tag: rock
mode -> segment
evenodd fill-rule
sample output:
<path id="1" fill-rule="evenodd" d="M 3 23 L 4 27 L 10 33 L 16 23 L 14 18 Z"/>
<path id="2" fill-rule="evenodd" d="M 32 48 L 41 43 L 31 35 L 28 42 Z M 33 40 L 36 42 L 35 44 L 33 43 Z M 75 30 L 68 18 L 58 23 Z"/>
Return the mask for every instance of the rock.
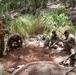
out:
<path id="1" fill-rule="evenodd" d="M 22 55 L 18 58 L 23 59 L 24 59 L 24 56 Z"/>
<path id="2" fill-rule="evenodd" d="M 16 71 L 14 71 L 16 72 L 12 74 L 14 75 L 26 75 L 24 74 L 29 75 L 63 75 L 64 72 L 62 68 L 57 64 L 53 62 L 45 61 L 39 61 L 37 62 L 32 62 L 28 64 L 27 64 L 22 68 Z"/>
<path id="3" fill-rule="evenodd" d="M 24 67 L 24 65 L 19 65 L 16 67 L 20 68 Z"/>
<path id="4" fill-rule="evenodd" d="M 15 69 L 16 68 L 11 68 L 7 69 L 8 72 L 12 73 Z"/>
<path id="5" fill-rule="evenodd" d="M 6 68 L 5 67 L 5 63 L 0 61 L 0 75 L 8 75 L 10 73 L 8 73 Z"/>

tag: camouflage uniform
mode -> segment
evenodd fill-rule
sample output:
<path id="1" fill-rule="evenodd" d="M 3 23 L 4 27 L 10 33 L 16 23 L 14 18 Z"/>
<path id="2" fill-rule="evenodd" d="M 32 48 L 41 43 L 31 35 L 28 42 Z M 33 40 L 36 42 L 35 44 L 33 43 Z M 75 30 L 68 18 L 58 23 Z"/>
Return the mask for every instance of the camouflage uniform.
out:
<path id="1" fill-rule="evenodd" d="M 75 37 L 71 34 L 69 34 L 69 35 L 63 42 L 65 50 L 69 51 L 70 54 L 71 51 L 70 50 L 75 48 L 76 43 L 75 42 Z"/>
<path id="2" fill-rule="evenodd" d="M 59 36 L 56 34 L 56 31 L 52 31 L 52 35 L 49 40 L 49 38 L 44 39 L 46 40 L 45 41 L 44 45 L 49 47 L 50 48 L 56 48 L 55 45 L 59 45 L 58 44 L 60 40 Z"/>
<path id="3" fill-rule="evenodd" d="M 49 41 L 50 41 L 50 46 L 48 47 L 52 48 L 55 48 L 56 49 L 58 44 L 59 44 L 60 39 L 58 35 L 57 36 L 56 31 L 52 31 L 52 35 Z"/>
<path id="4" fill-rule="evenodd" d="M 53 43 L 58 44 L 59 42 L 59 36 L 57 35 L 52 35 L 50 39 L 51 45 L 55 44 Z"/>
<path id="5" fill-rule="evenodd" d="M 3 24 L 2 26 L 3 21 L 0 17 L 0 58 L 4 57 L 3 56 L 4 46 L 5 42 L 4 44 L 4 37 L 5 33 L 8 33 L 9 34 L 8 30 L 5 30 Z"/>
<path id="6" fill-rule="evenodd" d="M 68 31 L 64 31 L 66 32 L 64 33 L 66 37 L 66 38 L 63 42 L 64 46 L 64 50 L 66 50 L 66 52 L 70 54 L 74 54 L 76 52 L 75 49 L 76 44 L 75 37 L 75 36 L 71 34 L 70 35 Z M 70 59 L 70 66 L 74 66 L 75 62 L 74 58 L 75 60 L 75 55 L 73 55 Z"/>
<path id="7" fill-rule="evenodd" d="M 13 34 L 13 36 L 12 34 L 8 40 L 7 44 L 8 48 L 15 48 L 22 47 L 22 43 L 23 43 L 22 39 L 19 34 Z"/>

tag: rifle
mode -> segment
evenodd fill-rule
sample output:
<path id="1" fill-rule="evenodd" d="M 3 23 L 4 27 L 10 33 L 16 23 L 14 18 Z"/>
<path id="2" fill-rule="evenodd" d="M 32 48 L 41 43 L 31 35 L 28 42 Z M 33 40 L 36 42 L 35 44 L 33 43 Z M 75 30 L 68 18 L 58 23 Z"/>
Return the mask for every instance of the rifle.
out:
<path id="1" fill-rule="evenodd" d="M 63 63 L 69 59 L 70 58 L 76 55 L 76 53 L 72 54 L 67 58 L 60 63 Z"/>
<path id="2" fill-rule="evenodd" d="M 76 53 L 72 54 L 65 60 L 67 60 L 73 56 L 76 55 Z"/>

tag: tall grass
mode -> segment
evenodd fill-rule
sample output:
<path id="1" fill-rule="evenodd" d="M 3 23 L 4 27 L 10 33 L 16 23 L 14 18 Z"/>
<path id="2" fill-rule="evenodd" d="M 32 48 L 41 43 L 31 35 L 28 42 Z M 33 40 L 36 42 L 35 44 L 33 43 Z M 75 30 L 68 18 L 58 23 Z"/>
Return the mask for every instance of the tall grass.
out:
<path id="1" fill-rule="evenodd" d="M 66 6 L 60 5 L 53 11 L 55 12 L 60 15 L 60 14 L 68 12 L 66 11 L 68 10 L 64 7 Z"/>
<path id="2" fill-rule="evenodd" d="M 21 34 L 21 35 L 26 37 L 26 35 L 30 34 L 28 35 L 32 35 L 41 34 L 43 31 L 44 27 L 43 23 L 38 19 L 40 18 L 37 18 L 31 14 L 26 14 L 28 15 L 24 15 L 22 16 L 17 18 L 16 20 L 12 21 L 11 26 L 12 27 L 10 27 L 12 32 L 18 33 Z"/>
<path id="3" fill-rule="evenodd" d="M 31 14 L 24 15 L 17 18 L 13 21 L 11 22 L 11 26 L 10 27 L 12 32 L 18 33 L 23 36 L 26 37 L 28 36 L 26 35 L 32 35 L 45 34 L 45 33 L 48 34 L 46 33 L 50 34 L 52 30 L 56 30 L 58 33 L 59 31 L 63 33 L 66 29 L 68 29 L 73 32 L 76 30 L 72 27 L 72 25 L 71 21 L 68 20 L 67 16 L 63 13 L 59 15 L 57 13 L 48 11 L 47 12 L 43 13 L 45 12 L 41 12 L 41 14 L 37 17 Z"/>
<path id="4" fill-rule="evenodd" d="M 43 17 L 41 19 L 45 26 L 45 30 L 48 31 L 50 30 L 51 31 L 55 29 L 56 30 L 58 30 L 61 26 L 65 31 L 64 27 L 68 26 L 66 27 L 72 26 L 72 25 L 71 21 L 69 21 L 67 16 L 63 13 L 59 15 L 55 12 L 52 12 L 48 11 L 50 12 L 42 13 L 41 17 Z"/>

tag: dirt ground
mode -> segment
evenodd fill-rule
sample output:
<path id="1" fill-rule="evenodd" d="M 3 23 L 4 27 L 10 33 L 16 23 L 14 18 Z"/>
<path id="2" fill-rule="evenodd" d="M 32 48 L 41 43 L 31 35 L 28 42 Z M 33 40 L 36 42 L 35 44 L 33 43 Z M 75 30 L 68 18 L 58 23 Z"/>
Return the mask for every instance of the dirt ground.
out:
<path id="1" fill-rule="evenodd" d="M 55 63 L 55 57 L 56 58 L 59 56 L 56 50 L 52 50 L 52 51 L 39 46 L 39 42 L 37 45 L 36 42 L 30 42 L 30 44 L 26 44 L 22 46 L 24 47 L 17 49 L 11 49 L 8 53 L 7 55 L 4 55 L 3 60 L 4 64 L 5 63 L 4 67 L 8 70 L 9 68 L 13 68 L 17 69 L 18 67 L 16 66 L 21 65 L 25 65 L 31 62 L 32 62 L 36 61 L 34 62 L 41 61 L 50 61 L 48 62 L 54 61 Z M 56 60 L 57 61 L 59 61 L 60 58 L 61 61 L 61 57 L 57 59 Z M 3 74 L 6 75 L 11 75 L 9 74 Z M 50 57 L 49 55 L 50 52 Z"/>
<path id="2" fill-rule="evenodd" d="M 25 64 L 24 65 L 30 62 L 35 61 L 52 61 L 53 60 L 52 57 L 49 57 L 49 53 L 48 50 L 45 49 L 37 46 L 32 45 L 26 46 L 25 44 L 22 48 L 18 49 L 14 49 L 10 51 L 9 51 L 7 55 L 5 55 L 3 59 L 4 59 L 4 62 L 6 62 L 7 68 L 14 67 L 15 68 L 19 65 Z"/>
<path id="3" fill-rule="evenodd" d="M 55 52 L 52 52 L 52 54 L 49 58 L 49 51 L 48 50 L 44 48 L 39 46 L 39 42 L 36 41 L 36 39 L 30 39 L 28 42 L 24 43 L 23 47 L 18 49 L 12 49 L 6 53 L 8 54 L 6 55 L 4 55 L 3 60 L 4 61 L 0 61 L 0 62 L 4 64 L 0 64 L 3 69 L 0 70 L 0 71 L 5 71 L 5 73 L 3 72 L 0 74 L 1 75 L 5 74 L 3 75 L 9 75 L 8 72 L 6 74 L 6 70 L 7 72 L 9 68 L 10 69 L 13 68 L 18 69 L 18 66 L 21 65 L 25 65 L 31 62 L 38 61 L 53 61 L 53 58 L 52 57 L 54 56 Z"/>

